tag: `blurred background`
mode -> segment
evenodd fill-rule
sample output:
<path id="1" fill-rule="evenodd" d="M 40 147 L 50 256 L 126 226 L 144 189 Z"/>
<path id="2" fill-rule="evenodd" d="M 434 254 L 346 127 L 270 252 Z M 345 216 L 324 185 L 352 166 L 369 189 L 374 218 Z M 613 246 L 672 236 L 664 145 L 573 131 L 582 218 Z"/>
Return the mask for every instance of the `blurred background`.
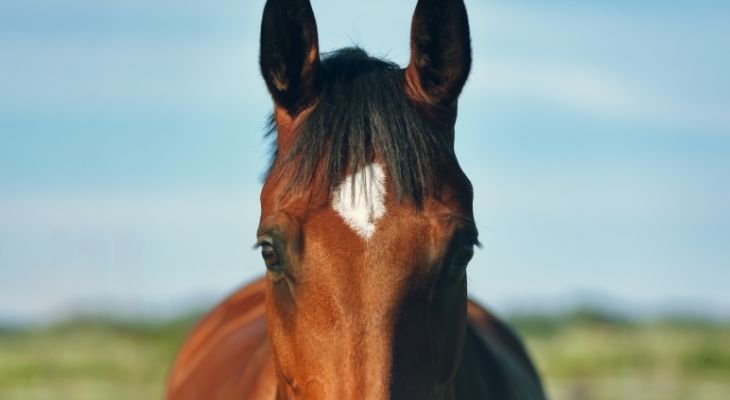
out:
<path id="1" fill-rule="evenodd" d="M 729 399 L 730 391 L 730 60 L 730 3 L 717 0 L 605 1 L 468 0 L 475 58 L 473 74 L 461 99 L 456 151 L 476 190 L 475 209 L 484 245 L 469 268 L 471 295 L 513 322 L 526 339 L 553 399 Z M 0 14 L 0 399 L 160 399 L 165 375 L 186 330 L 205 309 L 264 271 L 257 252 L 251 249 L 259 216 L 258 194 L 269 151 L 262 134 L 271 104 L 258 71 L 258 30 L 264 0 L 2 0 Z M 323 51 L 355 44 L 402 65 L 408 64 L 410 20 L 416 1 L 313 0 Z"/>

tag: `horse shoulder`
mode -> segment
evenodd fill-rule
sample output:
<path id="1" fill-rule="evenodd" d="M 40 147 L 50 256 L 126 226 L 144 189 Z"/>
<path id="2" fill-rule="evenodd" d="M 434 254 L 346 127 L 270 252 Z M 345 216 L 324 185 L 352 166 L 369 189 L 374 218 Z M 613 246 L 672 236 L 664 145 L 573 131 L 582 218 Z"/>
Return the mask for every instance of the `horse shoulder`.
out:
<path id="1" fill-rule="evenodd" d="M 468 305 L 468 323 L 462 360 L 456 379 L 456 398 L 460 400 L 472 399 L 489 400 L 544 400 L 546 397 L 539 377 L 520 338 L 508 325 L 471 300 Z"/>
<path id="2" fill-rule="evenodd" d="M 276 377 L 266 330 L 265 300 L 263 280 L 259 280 L 240 289 L 226 299 L 203 317 L 186 339 L 169 374 L 167 392 L 167 400 L 252 398 L 259 399 L 275 399 Z"/>

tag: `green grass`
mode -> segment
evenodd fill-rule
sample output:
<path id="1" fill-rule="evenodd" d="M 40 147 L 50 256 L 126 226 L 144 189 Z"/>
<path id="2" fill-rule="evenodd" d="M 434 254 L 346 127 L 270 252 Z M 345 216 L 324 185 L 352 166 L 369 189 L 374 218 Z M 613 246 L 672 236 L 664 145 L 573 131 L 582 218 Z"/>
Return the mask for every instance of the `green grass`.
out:
<path id="1" fill-rule="evenodd" d="M 512 318 L 512 322 L 522 333 L 543 375 L 552 398 L 570 400 L 616 400 L 620 399 L 665 400 L 730 400 L 730 325 L 682 319 L 639 323 L 617 318 L 593 318 L 577 313 L 563 318 L 549 318 L 538 316 Z"/>
<path id="2" fill-rule="evenodd" d="M 515 316 L 510 321 L 523 335 L 544 378 L 552 399 L 561 400 L 618 400 L 622 399 L 659 400 L 730 400 L 730 325 L 687 319 L 646 322 L 636 322 L 607 314 L 581 311 L 564 316 L 554 317 L 537 315 Z M 194 317 L 168 322 L 121 322 L 93 319 L 71 321 L 44 329 L 22 330 L 0 329 L 0 400 L 67 399 L 71 400 L 100 399 L 161 399 L 167 370 Z"/>
<path id="3" fill-rule="evenodd" d="M 162 399 L 163 385 L 168 367 L 192 322 L 191 318 L 165 323 L 123 323 L 99 320 L 81 320 L 66 323 L 45 329 L 0 334 L 0 399 L 6 400 L 59 399 L 79 400 L 90 399 Z"/>

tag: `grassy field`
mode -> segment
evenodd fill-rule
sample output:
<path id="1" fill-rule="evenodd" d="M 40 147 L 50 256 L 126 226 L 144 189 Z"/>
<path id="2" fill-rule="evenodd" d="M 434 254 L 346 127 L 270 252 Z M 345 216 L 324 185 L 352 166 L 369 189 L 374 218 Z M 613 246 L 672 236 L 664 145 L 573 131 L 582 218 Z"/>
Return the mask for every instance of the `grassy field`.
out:
<path id="1" fill-rule="evenodd" d="M 514 316 L 510 321 L 523 334 L 544 377 L 552 400 L 617 400 L 622 399 L 655 400 L 730 400 L 730 325 L 683 319 L 639 323 L 590 312 L 579 312 L 559 317 L 532 315 Z M 98 399 L 161 399 L 166 370 L 194 317 L 167 322 L 127 323 L 90 319 L 73 321 L 42 329 L 24 330 L 0 330 L 0 400 L 66 399 L 73 400 Z"/>
<path id="2" fill-rule="evenodd" d="M 580 312 L 560 318 L 547 318 L 539 316 L 519 317 L 512 318 L 512 322 L 523 335 L 544 377 L 551 398 L 561 400 L 730 400 L 730 325 L 689 319 L 679 319 L 639 323 L 617 318 L 607 318 L 596 313 Z"/>

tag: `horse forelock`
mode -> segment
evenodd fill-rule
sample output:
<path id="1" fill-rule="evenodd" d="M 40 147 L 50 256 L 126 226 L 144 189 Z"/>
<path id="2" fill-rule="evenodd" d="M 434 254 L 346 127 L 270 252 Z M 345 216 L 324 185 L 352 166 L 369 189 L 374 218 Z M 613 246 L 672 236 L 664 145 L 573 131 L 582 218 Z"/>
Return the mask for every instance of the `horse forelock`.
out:
<path id="1" fill-rule="evenodd" d="M 324 56 L 322 63 L 322 87 L 320 95 L 313 106 L 286 134 L 290 136 L 286 148 L 282 148 L 281 137 L 282 133 L 276 117 L 270 119 L 267 135 L 272 141 L 272 157 L 265 178 L 275 177 L 287 181 L 285 194 L 308 192 L 315 188 L 325 190 L 328 196 L 335 193 L 350 175 L 357 174 L 377 162 L 388 177 L 397 200 L 410 200 L 420 207 L 425 197 L 438 196 L 438 175 L 444 167 L 456 162 L 452 144 L 453 127 L 430 122 L 426 110 L 409 98 L 406 92 L 404 70 L 392 63 L 370 56 L 359 48 L 347 48 Z"/>

